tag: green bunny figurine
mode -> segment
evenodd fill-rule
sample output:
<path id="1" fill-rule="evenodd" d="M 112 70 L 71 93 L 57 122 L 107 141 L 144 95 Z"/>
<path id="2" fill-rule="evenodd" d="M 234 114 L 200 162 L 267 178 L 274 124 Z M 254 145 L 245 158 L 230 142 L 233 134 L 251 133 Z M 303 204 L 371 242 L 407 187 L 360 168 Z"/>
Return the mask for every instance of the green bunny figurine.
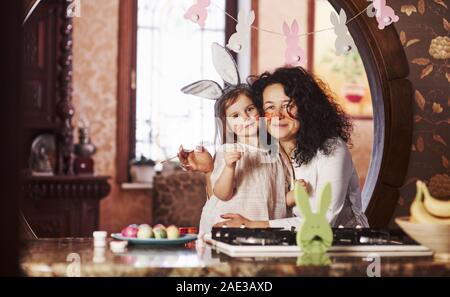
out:
<path id="1" fill-rule="evenodd" d="M 331 264 L 332 264 L 331 258 L 325 253 L 306 253 L 297 257 L 297 266 L 327 266 Z"/>
<path id="2" fill-rule="evenodd" d="M 309 253 L 320 254 L 326 253 L 328 249 L 331 245 L 333 240 L 333 235 L 332 230 L 326 216 L 329 207 L 331 202 L 331 184 L 328 182 L 322 190 L 319 201 L 319 205 L 317 213 L 313 213 L 310 206 L 309 197 L 302 185 L 297 182 L 294 187 L 296 204 L 303 216 L 303 221 L 297 233 L 297 244 L 304 253 Z"/>

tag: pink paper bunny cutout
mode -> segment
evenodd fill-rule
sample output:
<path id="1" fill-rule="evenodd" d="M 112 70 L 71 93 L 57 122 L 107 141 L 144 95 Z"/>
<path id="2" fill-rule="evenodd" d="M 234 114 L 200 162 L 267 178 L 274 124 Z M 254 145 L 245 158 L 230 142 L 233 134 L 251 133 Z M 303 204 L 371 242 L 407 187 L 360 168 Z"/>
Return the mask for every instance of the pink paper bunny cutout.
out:
<path id="1" fill-rule="evenodd" d="M 378 23 L 378 27 L 381 31 L 382 30 L 387 26 L 388 26 L 394 22 L 398 22 L 399 18 L 395 13 L 395 12 L 391 7 L 386 5 L 386 0 L 373 0 L 373 5 L 376 10 L 376 18 Z"/>
<path id="2" fill-rule="evenodd" d="M 285 64 L 292 66 L 296 66 L 300 65 L 305 66 L 307 61 L 306 55 L 304 50 L 298 45 L 299 41 L 299 28 L 298 24 L 295 19 L 292 23 L 290 29 L 286 22 L 283 22 L 283 32 L 285 36 L 285 39 L 287 47 L 285 51 Z"/>
<path id="3" fill-rule="evenodd" d="M 187 11 L 184 16 L 184 18 L 190 20 L 195 23 L 199 24 L 201 28 L 204 28 L 206 19 L 208 14 L 207 9 L 207 7 L 211 4 L 211 0 L 197 0 L 197 2 L 190 7 Z"/>

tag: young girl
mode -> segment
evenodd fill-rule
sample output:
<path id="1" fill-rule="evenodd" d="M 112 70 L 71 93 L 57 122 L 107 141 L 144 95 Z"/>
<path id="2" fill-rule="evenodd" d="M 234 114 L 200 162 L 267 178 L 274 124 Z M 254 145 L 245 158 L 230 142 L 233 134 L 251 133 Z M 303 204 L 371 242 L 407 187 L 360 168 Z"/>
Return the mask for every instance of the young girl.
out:
<path id="1" fill-rule="evenodd" d="M 259 122 L 259 113 L 252 100 L 252 96 L 249 86 L 241 83 L 237 66 L 230 52 L 225 48 L 216 43 L 212 43 L 212 58 L 214 67 L 225 83 L 225 88 L 215 81 L 209 80 L 201 80 L 190 84 L 182 88 L 181 92 L 216 101 L 215 114 L 218 124 L 216 129 L 221 137 L 220 146 L 216 151 L 213 163 L 208 151 L 194 152 L 188 155 L 179 152 L 179 158 L 186 170 L 206 172 L 209 179 L 208 193 L 212 194 L 205 204 L 202 211 L 199 234 L 209 233 L 214 224 L 224 220 L 227 213 L 240 213 L 253 220 L 267 220 L 287 217 L 286 201 L 286 190 L 290 183 L 285 181 L 286 172 L 279 154 L 264 148 L 258 140 Z M 206 163 L 199 166 L 192 161 L 198 157 L 197 163 Z M 213 172 L 209 173 L 213 166 Z"/>
<path id="2" fill-rule="evenodd" d="M 218 103 L 216 109 L 216 115 L 218 119 L 222 138 L 222 145 L 217 149 L 214 162 L 214 169 L 210 178 L 213 191 L 213 196 L 208 199 L 203 208 L 200 223 L 200 234 L 209 233 L 213 225 L 224 220 L 224 214 L 238 212 L 246 217 L 256 220 L 263 220 L 287 217 L 286 200 L 286 182 L 283 164 L 278 154 L 272 154 L 258 143 L 259 113 L 252 100 L 249 88 L 244 85 L 240 85 L 225 95 Z"/>

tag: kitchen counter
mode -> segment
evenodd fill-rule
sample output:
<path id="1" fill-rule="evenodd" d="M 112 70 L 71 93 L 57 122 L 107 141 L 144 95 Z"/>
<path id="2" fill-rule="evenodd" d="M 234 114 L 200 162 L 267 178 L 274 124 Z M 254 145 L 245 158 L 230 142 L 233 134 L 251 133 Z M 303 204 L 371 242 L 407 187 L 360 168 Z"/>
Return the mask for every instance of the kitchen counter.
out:
<path id="1" fill-rule="evenodd" d="M 109 243 L 107 248 L 94 249 L 92 238 L 61 238 L 59 239 L 43 239 L 24 241 L 22 246 L 20 263 L 25 275 L 30 276 L 175 276 L 180 277 L 193 276 L 198 277 L 213 276 L 226 277 L 231 276 L 238 277 L 245 276 L 254 277 L 277 276 L 357 276 L 366 277 L 368 268 L 373 267 L 373 260 L 362 257 L 340 256 L 330 255 L 331 264 L 323 266 L 297 265 L 297 258 L 232 258 L 212 250 L 210 246 L 198 241 L 184 246 L 146 246 L 136 247 L 130 246 L 125 253 L 115 254 L 109 250 Z M 381 265 L 379 271 L 381 276 L 450 276 L 450 260 L 438 260 L 430 256 L 420 257 L 397 257 L 381 257 L 379 261 Z"/>

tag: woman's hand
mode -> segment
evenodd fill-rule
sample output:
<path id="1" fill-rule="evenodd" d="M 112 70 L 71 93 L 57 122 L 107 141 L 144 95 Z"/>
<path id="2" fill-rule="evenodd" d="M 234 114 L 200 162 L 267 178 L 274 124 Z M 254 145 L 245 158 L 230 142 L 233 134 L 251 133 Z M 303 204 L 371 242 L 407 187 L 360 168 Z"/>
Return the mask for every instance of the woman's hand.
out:
<path id="1" fill-rule="evenodd" d="M 295 197 L 294 189 L 286 194 L 286 203 L 288 207 L 296 206 Z M 304 188 L 305 191 L 309 194 L 311 193 L 312 189 L 311 185 L 303 179 L 298 179 L 300 180 L 296 180 L 296 184 L 297 183 Z"/>
<path id="2" fill-rule="evenodd" d="M 298 179 L 300 180 L 296 180 L 296 184 L 297 183 L 302 186 L 307 193 L 310 194 L 312 190 L 311 186 L 308 182 L 303 179 Z"/>
<path id="3" fill-rule="evenodd" d="M 311 184 L 303 179 L 298 179 L 300 180 L 296 180 L 296 184 L 297 183 L 303 187 L 306 192 L 306 193 L 311 194 L 312 190 L 312 188 Z"/>
<path id="4" fill-rule="evenodd" d="M 189 152 L 184 151 L 182 146 L 180 146 L 178 157 L 180 161 L 182 168 L 189 171 L 196 171 L 206 173 L 212 172 L 214 167 L 213 159 L 211 155 L 207 150 L 207 149 L 201 146 L 197 147 L 196 150 Z"/>
<path id="5" fill-rule="evenodd" d="M 214 225 L 214 227 L 224 227 L 222 226 L 230 227 L 234 228 L 244 226 L 247 228 L 265 228 L 269 227 L 269 223 L 266 221 L 252 221 L 238 214 L 227 213 L 220 216 L 227 221 L 220 222 Z"/>

